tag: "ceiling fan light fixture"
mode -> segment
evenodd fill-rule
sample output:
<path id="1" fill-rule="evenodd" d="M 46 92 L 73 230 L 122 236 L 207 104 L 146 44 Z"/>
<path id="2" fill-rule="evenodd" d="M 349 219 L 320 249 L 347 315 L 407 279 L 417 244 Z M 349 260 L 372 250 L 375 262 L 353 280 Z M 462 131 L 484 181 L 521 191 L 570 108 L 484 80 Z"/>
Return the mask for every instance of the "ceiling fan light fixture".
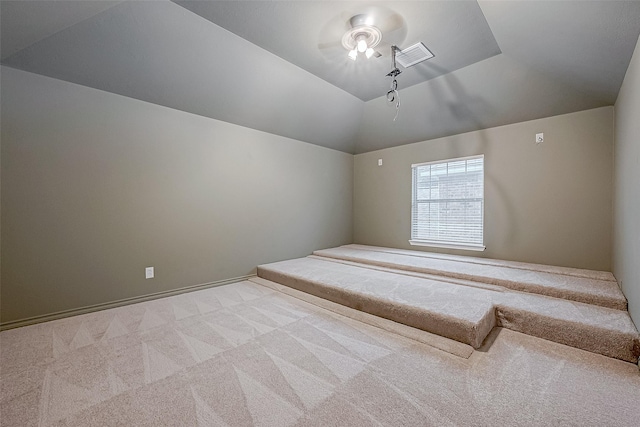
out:
<path id="1" fill-rule="evenodd" d="M 354 61 L 357 59 L 358 52 L 357 49 L 352 49 L 354 50 L 350 50 L 348 54 L 349 59 L 350 59 Z"/>
<path id="2" fill-rule="evenodd" d="M 374 49 L 370 48 L 367 48 L 365 52 L 365 54 L 367 58 L 371 58 L 374 54 L 375 53 Z"/>
<path id="3" fill-rule="evenodd" d="M 367 35 L 365 34 L 361 34 L 356 37 L 357 43 L 357 50 L 362 53 L 363 53 L 368 49 L 367 42 Z"/>
<path id="4" fill-rule="evenodd" d="M 349 19 L 352 27 L 344 33 L 342 40 L 342 44 L 345 49 L 349 51 L 349 58 L 356 60 L 352 56 L 352 52 L 356 50 L 356 59 L 358 53 L 364 53 L 369 58 L 374 55 L 375 51 L 368 55 L 366 53 L 369 49 L 373 49 L 382 41 L 382 32 L 376 27 L 368 23 L 372 21 L 365 15 L 357 15 Z"/>

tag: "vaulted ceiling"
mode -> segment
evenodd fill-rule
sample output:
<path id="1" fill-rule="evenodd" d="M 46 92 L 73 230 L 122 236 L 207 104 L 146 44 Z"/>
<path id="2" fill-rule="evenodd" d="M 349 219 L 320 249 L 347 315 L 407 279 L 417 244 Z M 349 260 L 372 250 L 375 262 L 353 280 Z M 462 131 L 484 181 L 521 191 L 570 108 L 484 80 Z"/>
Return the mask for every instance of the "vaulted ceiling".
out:
<path id="1" fill-rule="evenodd" d="M 640 33 L 640 1 L 227 1 L 0 1 L 0 32 L 2 65 L 63 80 L 351 153 L 359 153 L 458 133 L 614 104 Z M 379 58 L 349 60 L 340 40 L 352 15 L 366 14 L 384 31 Z M 384 76 L 391 70 L 390 43 L 403 48 L 422 41 L 436 56 L 403 71 L 398 77 L 401 104 L 398 118 L 394 122 L 395 110 L 385 99 L 391 78 Z"/>

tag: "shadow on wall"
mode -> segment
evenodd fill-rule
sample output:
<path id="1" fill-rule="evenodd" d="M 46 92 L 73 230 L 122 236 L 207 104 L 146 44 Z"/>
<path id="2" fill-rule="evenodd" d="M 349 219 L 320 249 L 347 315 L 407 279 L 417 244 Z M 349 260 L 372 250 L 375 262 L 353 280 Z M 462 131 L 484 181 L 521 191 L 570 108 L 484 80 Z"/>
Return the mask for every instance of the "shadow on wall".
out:
<path id="1" fill-rule="evenodd" d="M 430 94 L 434 98 L 435 104 L 447 108 L 450 115 L 461 122 L 471 124 L 474 129 L 478 129 L 478 154 L 483 154 L 490 157 L 490 146 L 485 132 L 483 131 L 486 127 L 478 115 L 477 111 L 490 111 L 494 108 L 482 98 L 469 93 L 454 74 L 436 64 L 427 61 L 417 68 L 418 72 L 428 78 L 435 72 L 442 77 L 430 80 L 429 88 L 431 89 Z M 503 229 L 504 243 L 511 245 L 517 240 L 517 229 L 514 222 L 514 208 L 501 182 L 493 177 L 490 169 L 485 168 L 485 186 L 489 185 L 496 197 L 491 203 L 505 205 L 502 211 L 506 213 L 504 220 L 500 225 Z M 458 144 L 452 144 L 452 151 L 451 158 L 462 157 L 466 155 L 458 150 Z M 496 235 L 492 231 L 485 228 L 485 235 Z M 447 97 L 445 87 L 449 90 L 453 96 Z M 428 122 L 430 118 L 426 117 L 424 121 Z"/>

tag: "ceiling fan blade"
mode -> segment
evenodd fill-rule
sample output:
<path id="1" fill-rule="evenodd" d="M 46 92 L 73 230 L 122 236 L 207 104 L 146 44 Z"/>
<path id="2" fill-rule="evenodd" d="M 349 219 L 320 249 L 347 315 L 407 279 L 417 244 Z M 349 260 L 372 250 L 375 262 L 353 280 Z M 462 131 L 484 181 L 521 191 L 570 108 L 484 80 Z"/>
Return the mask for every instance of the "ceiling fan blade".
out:
<path id="1" fill-rule="evenodd" d="M 384 33 L 391 33 L 396 31 L 403 30 L 406 34 L 406 23 L 403 17 L 396 13 L 392 13 L 380 21 L 376 23 L 379 29 Z"/>
<path id="2" fill-rule="evenodd" d="M 334 40 L 336 41 L 331 41 L 323 43 L 318 43 L 318 48 L 322 50 L 323 49 L 329 49 L 338 47 L 342 48 L 342 44 L 340 40 Z"/>
<path id="3" fill-rule="evenodd" d="M 350 19 L 353 16 L 350 11 L 344 11 L 335 16 L 324 25 L 318 35 L 318 47 L 320 50 L 327 49 L 331 49 L 335 47 L 342 47 L 341 41 L 343 34 L 351 28 Z"/>

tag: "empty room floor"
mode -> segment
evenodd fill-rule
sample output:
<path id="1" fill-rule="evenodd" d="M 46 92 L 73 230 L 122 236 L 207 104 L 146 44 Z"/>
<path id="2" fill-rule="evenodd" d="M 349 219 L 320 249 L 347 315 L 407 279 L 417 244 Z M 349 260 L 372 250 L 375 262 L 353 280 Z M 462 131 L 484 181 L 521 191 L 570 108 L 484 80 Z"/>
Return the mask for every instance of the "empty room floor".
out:
<path id="1" fill-rule="evenodd" d="M 635 426 L 640 418 L 640 375 L 636 365 L 501 328 L 494 329 L 479 349 L 461 357 L 343 316 L 250 281 L 228 285 L 0 332 L 1 426 L 65 426 L 118 425 L 241 426 L 342 425 L 437 426 L 532 425 Z"/>

